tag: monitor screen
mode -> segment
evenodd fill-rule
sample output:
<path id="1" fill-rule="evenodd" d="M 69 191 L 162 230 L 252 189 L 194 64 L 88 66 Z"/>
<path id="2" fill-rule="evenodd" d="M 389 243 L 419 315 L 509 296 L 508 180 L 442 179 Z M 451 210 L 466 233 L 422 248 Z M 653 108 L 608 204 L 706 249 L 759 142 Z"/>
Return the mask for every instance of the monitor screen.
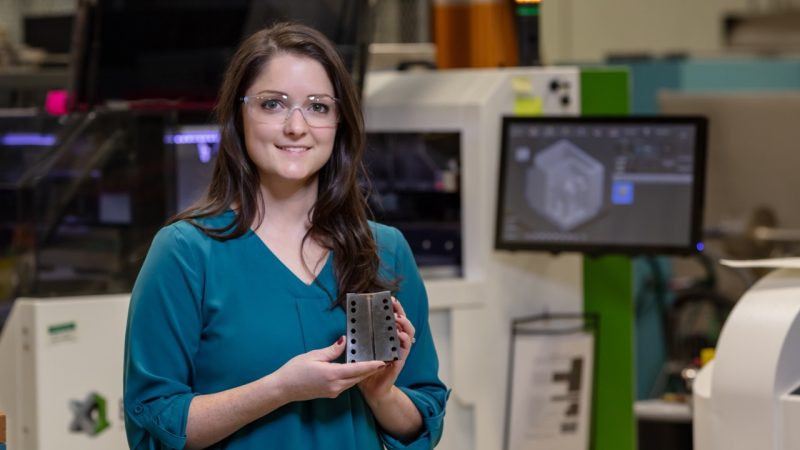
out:
<path id="1" fill-rule="evenodd" d="M 172 156 L 174 163 L 174 190 L 167 195 L 171 214 L 181 212 L 187 209 L 203 199 L 207 191 L 212 178 L 214 165 L 219 148 L 220 135 L 218 126 L 211 124 L 199 124 L 195 125 L 181 125 L 169 128 L 165 132 L 164 141 L 168 149 L 172 149 Z"/>
<path id="2" fill-rule="evenodd" d="M 686 254 L 703 249 L 700 241 L 705 167 L 706 120 L 700 117 L 633 116 L 627 117 L 503 117 L 495 247 L 499 249 L 522 250 L 566 251 L 588 253 L 626 253 Z"/>
<path id="3" fill-rule="evenodd" d="M 411 248 L 422 275 L 427 278 L 457 277 L 462 275 L 461 185 L 460 181 L 461 153 L 461 135 L 458 131 L 436 131 L 402 132 L 368 132 L 364 160 L 373 189 L 368 198 L 370 207 L 375 219 L 382 223 L 393 226 L 402 231 Z"/>

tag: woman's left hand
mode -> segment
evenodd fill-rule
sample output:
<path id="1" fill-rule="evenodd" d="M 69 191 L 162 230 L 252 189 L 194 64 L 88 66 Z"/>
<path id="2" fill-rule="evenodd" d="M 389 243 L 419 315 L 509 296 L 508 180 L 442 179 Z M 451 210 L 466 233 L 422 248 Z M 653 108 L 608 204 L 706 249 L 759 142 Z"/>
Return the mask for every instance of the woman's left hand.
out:
<path id="1" fill-rule="evenodd" d="M 413 324 L 409 321 L 401 304 L 396 298 L 392 297 L 393 308 L 394 310 L 397 328 L 397 332 L 400 343 L 399 359 L 391 362 L 382 370 L 357 384 L 368 403 L 380 403 L 382 399 L 387 398 L 390 394 L 393 387 L 409 353 L 414 340 L 415 330 Z"/>

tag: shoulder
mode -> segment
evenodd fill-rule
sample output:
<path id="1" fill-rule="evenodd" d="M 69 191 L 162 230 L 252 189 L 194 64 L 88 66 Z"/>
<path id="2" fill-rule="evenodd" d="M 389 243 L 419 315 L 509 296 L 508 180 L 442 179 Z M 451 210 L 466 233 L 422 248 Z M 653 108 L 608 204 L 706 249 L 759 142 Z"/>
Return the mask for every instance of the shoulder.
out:
<path id="1" fill-rule="evenodd" d="M 410 246 L 401 231 L 394 227 L 369 221 L 369 224 L 375 240 L 378 251 L 379 257 L 384 264 L 388 264 L 398 269 L 410 265 L 414 265 L 414 258 Z"/>
<path id="2" fill-rule="evenodd" d="M 202 243 L 207 237 L 199 228 L 184 220 L 181 220 L 162 227 L 156 235 L 153 241 L 153 245 L 166 245 L 173 246 L 177 245 L 184 246 L 193 246 Z"/>
<path id="3" fill-rule="evenodd" d="M 399 240 L 404 240 L 402 233 L 397 228 L 390 226 L 371 221 L 368 222 L 374 238 L 378 243 L 387 243 L 396 245 Z"/>
<path id="4" fill-rule="evenodd" d="M 368 222 L 382 260 L 387 256 L 395 257 L 407 243 L 401 231 L 394 227 L 370 221 Z"/>
<path id="5" fill-rule="evenodd" d="M 192 251 L 200 251 L 207 250 L 215 244 L 216 240 L 204 232 L 202 228 L 215 229 L 224 228 L 229 225 L 234 218 L 233 211 L 228 211 L 215 216 L 205 217 L 199 218 L 193 221 L 185 220 L 180 220 L 167 225 L 161 228 L 156 235 L 152 244 L 152 248 L 157 249 L 180 249 Z"/>

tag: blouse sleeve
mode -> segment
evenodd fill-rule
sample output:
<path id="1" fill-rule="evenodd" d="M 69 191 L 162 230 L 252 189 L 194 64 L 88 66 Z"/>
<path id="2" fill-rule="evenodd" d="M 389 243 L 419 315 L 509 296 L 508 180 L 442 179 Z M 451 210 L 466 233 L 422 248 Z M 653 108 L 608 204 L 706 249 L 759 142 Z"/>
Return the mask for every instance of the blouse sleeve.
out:
<path id="1" fill-rule="evenodd" d="M 428 300 L 426 291 L 408 243 L 398 230 L 392 228 L 394 236 L 389 241 L 395 241 L 395 262 L 394 271 L 400 282 L 400 289 L 395 295 L 402 303 L 406 313 L 416 330 L 414 343 L 396 383 L 397 387 L 407 394 L 420 412 L 423 420 L 424 430 L 415 441 L 404 444 L 381 430 L 381 437 L 387 449 L 432 449 L 439 441 L 442 436 L 445 407 L 450 391 L 438 377 L 438 359 L 428 323 Z"/>
<path id="2" fill-rule="evenodd" d="M 179 226 L 192 226 L 184 223 L 177 223 L 162 229 L 155 237 L 133 289 L 128 317 L 125 346 L 124 371 L 124 408 L 127 438 L 131 449 L 182 449 L 185 445 L 189 404 L 195 394 L 192 389 L 194 369 L 193 357 L 198 347 L 203 323 L 201 305 L 203 279 L 202 260 L 198 246 L 191 247 Z"/>

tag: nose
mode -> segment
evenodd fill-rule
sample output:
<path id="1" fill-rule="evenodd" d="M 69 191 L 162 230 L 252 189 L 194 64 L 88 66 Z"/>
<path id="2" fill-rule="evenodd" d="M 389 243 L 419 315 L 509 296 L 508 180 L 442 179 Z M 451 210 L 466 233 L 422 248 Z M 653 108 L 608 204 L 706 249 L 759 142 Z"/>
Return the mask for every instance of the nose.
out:
<path id="1" fill-rule="evenodd" d="M 284 129 L 287 134 L 300 134 L 304 133 L 307 129 L 308 125 L 300 109 L 295 107 L 290 110 L 287 115 L 284 125 Z"/>

